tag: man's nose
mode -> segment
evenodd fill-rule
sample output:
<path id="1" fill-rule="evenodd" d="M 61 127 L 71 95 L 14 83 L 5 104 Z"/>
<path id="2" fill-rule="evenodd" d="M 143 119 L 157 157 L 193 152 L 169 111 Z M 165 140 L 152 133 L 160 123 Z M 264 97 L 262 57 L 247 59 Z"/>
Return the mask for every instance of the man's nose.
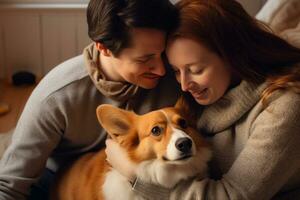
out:
<path id="1" fill-rule="evenodd" d="M 157 59 L 153 64 L 153 66 L 151 72 L 157 75 L 161 76 L 165 75 L 166 71 L 164 64 L 161 58 Z"/>

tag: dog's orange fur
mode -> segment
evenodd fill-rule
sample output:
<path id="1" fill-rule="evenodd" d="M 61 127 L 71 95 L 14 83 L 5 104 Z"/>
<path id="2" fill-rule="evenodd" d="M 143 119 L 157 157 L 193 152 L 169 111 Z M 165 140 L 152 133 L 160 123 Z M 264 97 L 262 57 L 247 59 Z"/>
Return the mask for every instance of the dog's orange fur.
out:
<path id="1" fill-rule="evenodd" d="M 56 184 L 54 189 L 51 192 L 51 200 L 82 200 L 100 200 L 104 199 L 101 192 L 101 186 L 104 182 L 105 174 L 109 169 L 109 165 L 106 161 L 106 156 L 104 151 L 100 151 L 96 153 L 89 153 L 84 155 L 80 158 L 70 167 L 67 168 L 61 173 L 62 175 L 59 180 Z"/>
<path id="2" fill-rule="evenodd" d="M 115 108 L 109 105 L 103 105 L 97 108 L 97 115 L 100 123 L 113 139 L 126 149 L 130 158 L 137 163 L 151 159 L 161 159 L 166 149 L 172 133 L 171 129 L 166 121 L 166 117 L 162 112 L 154 111 L 144 115 L 136 115 L 135 113 Z M 104 150 L 94 153 L 89 153 L 84 155 L 66 170 L 59 179 L 54 188 L 51 199 L 54 200 L 103 200 L 102 187 L 104 182 L 106 173 L 110 170 L 110 166 L 106 161 L 106 156 Z M 169 117 L 170 121 L 175 128 L 180 128 L 177 121 L 183 117 L 177 103 L 176 108 L 173 107 L 162 109 Z M 187 132 L 194 141 L 197 147 L 204 147 L 208 145 L 205 142 L 193 128 L 188 127 L 185 131 Z M 163 128 L 165 133 L 158 137 L 156 137 L 151 135 L 151 129 L 154 124 Z"/>

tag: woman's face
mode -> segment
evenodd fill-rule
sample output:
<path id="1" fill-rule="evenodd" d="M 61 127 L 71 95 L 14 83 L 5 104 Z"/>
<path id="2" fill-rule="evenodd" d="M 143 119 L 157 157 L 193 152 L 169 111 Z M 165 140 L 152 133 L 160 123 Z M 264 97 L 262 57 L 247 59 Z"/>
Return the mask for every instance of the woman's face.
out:
<path id="1" fill-rule="evenodd" d="M 166 52 L 169 62 L 173 68 L 175 72 L 176 78 L 181 85 L 182 90 L 190 92 L 191 94 L 198 103 L 202 105 L 208 105 L 213 103 L 223 96 L 227 89 L 229 88 L 232 76 L 231 70 L 225 63 L 218 55 L 211 51 L 202 44 L 194 40 L 186 38 L 177 38 L 169 42 L 167 46 Z"/>

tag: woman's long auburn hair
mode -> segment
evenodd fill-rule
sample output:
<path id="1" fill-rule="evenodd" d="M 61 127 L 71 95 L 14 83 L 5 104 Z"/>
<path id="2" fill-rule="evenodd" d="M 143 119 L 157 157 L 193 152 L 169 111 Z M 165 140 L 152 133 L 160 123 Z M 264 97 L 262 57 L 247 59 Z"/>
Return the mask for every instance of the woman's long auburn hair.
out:
<path id="1" fill-rule="evenodd" d="M 262 99 L 264 104 L 271 94 L 275 91 L 281 89 L 291 89 L 300 94 L 300 49 L 293 46 L 279 37 L 271 33 L 271 29 L 262 23 L 249 16 L 240 4 L 234 0 L 181 0 L 176 5 L 180 14 L 178 27 L 170 36 L 170 41 L 179 37 L 183 37 L 193 39 L 200 42 L 217 54 L 232 67 L 232 69 L 241 79 L 252 82 L 261 83 L 267 81 L 268 85 L 262 94 Z"/>

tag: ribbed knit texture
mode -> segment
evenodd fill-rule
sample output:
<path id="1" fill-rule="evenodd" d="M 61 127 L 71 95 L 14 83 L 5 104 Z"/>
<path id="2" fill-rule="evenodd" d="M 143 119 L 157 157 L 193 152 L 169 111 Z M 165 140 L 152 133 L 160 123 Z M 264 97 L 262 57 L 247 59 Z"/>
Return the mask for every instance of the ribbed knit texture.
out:
<path id="1" fill-rule="evenodd" d="M 137 178 L 134 183 L 132 188 L 138 193 L 142 194 L 150 194 L 151 192 L 151 199 L 161 200 L 165 199 L 169 199 L 170 193 L 170 189 L 165 188 L 155 185 L 150 184 L 143 182 Z"/>

